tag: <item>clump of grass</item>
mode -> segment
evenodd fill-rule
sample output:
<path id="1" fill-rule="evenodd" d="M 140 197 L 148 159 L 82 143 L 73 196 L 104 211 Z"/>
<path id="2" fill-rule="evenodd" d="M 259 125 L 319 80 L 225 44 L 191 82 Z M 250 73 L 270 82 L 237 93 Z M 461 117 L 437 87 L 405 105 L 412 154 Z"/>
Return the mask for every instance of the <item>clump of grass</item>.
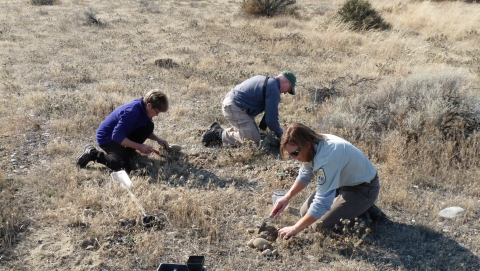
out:
<path id="1" fill-rule="evenodd" d="M 343 226 L 342 233 L 343 234 L 336 236 L 339 237 L 334 240 L 332 238 L 331 242 L 334 247 L 338 248 L 349 249 L 353 249 L 361 245 L 367 236 L 371 233 L 371 229 L 367 226 L 372 222 L 370 221 L 364 221 L 360 218 L 355 218 L 355 222 L 351 226 L 351 221 L 347 219 L 339 219 Z"/>
<path id="2" fill-rule="evenodd" d="M 86 21 L 86 25 L 103 26 L 105 26 L 105 23 L 101 21 L 100 20 L 94 10 L 90 8 L 86 11 L 84 13 Z"/>
<path id="3" fill-rule="evenodd" d="M 8 188 L 2 189 L 0 200 L 0 206 L 3 206 L 0 209 L 0 251 L 3 248 L 10 248 L 15 243 L 16 237 L 21 228 L 21 222 L 19 218 L 21 212 L 20 209 L 13 199 L 15 198 L 14 189 Z M 0 176 L 1 179 L 5 177 Z"/>
<path id="4" fill-rule="evenodd" d="M 336 230 L 322 229 L 322 222 L 318 221 L 316 226 L 317 228 L 313 235 L 296 236 L 290 239 L 284 244 L 285 248 L 298 250 L 303 249 L 307 246 L 311 246 L 313 244 L 320 244 L 316 248 L 322 247 L 325 249 L 334 249 L 340 251 L 351 253 L 362 245 L 366 238 L 370 235 L 372 231 L 370 227 L 371 221 L 365 221 L 360 218 L 356 218 L 353 223 L 347 219 L 340 219 L 340 225 Z"/>
<path id="5" fill-rule="evenodd" d="M 337 13 L 343 22 L 351 24 L 351 28 L 357 31 L 377 29 L 383 30 L 387 30 L 391 28 L 390 24 L 384 21 L 384 19 L 373 9 L 371 5 L 368 1 L 358 0 L 348 0 Z"/>
<path id="6" fill-rule="evenodd" d="M 229 165 L 245 165 L 249 164 L 258 163 L 261 158 L 263 154 L 262 151 L 255 142 L 247 140 L 243 142 L 241 147 L 234 149 L 226 149 L 224 153 L 225 155 L 224 159 L 221 159 L 220 165 L 226 166 Z"/>
<path id="7" fill-rule="evenodd" d="M 0 170 L 0 191 L 8 187 L 8 183 L 9 183 L 7 178 L 3 170 Z"/>
<path id="8" fill-rule="evenodd" d="M 241 8 L 245 14 L 271 17 L 277 14 L 287 14 L 294 15 L 299 8 L 293 4 L 296 4 L 296 0 L 243 0 L 241 4 Z"/>
<path id="9" fill-rule="evenodd" d="M 56 4 L 57 0 L 31 0 L 31 4 L 34 5 L 52 5 Z"/>

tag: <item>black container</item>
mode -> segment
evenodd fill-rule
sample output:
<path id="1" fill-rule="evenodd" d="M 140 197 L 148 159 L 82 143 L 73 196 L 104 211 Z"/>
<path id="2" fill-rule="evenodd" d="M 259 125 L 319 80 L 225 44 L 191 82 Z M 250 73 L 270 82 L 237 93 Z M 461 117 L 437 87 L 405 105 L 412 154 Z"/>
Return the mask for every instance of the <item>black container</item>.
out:
<path id="1" fill-rule="evenodd" d="M 158 267 L 157 271 L 191 271 L 186 264 L 177 264 L 167 263 L 163 263 Z M 207 268 L 205 267 L 204 266 L 203 268 L 199 270 L 203 271 L 207 271 Z M 195 266 L 194 268 L 196 268 Z"/>
<path id="2" fill-rule="evenodd" d="M 189 270 L 187 266 L 188 265 L 182 264 L 162 263 L 158 268 L 157 271 L 189 271 Z"/>
<path id="3" fill-rule="evenodd" d="M 188 271 L 201 271 L 205 269 L 203 269 L 204 259 L 205 257 L 203 256 L 189 256 L 187 263 Z"/>

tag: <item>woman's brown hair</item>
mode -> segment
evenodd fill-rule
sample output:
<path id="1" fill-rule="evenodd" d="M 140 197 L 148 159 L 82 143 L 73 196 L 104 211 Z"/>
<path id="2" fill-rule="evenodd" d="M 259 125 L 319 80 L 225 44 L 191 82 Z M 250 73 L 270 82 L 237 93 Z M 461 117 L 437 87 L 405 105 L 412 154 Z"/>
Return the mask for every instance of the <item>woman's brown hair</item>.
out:
<path id="1" fill-rule="evenodd" d="M 156 108 L 158 111 L 163 112 L 167 112 L 169 107 L 169 103 L 166 94 L 157 89 L 154 89 L 150 91 L 143 97 L 143 102 L 146 107 L 147 103 L 151 103 L 153 108 Z"/>
<path id="2" fill-rule="evenodd" d="M 301 123 L 292 123 L 287 129 L 284 133 L 281 139 L 280 150 L 281 154 L 284 159 L 288 158 L 288 154 L 285 149 L 286 144 L 292 145 L 293 144 L 297 145 L 301 151 L 308 151 L 306 157 L 309 162 L 315 157 L 316 151 L 314 145 L 326 139 L 323 135 L 319 134 L 310 128 Z"/>

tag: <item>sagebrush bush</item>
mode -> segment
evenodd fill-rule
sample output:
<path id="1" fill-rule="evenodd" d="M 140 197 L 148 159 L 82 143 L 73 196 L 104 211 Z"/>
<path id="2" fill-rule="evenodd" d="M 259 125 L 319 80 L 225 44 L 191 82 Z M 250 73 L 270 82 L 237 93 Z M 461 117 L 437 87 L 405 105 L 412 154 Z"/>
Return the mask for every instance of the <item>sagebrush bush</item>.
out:
<path id="1" fill-rule="evenodd" d="M 348 0 L 337 13 L 340 17 L 342 21 L 346 23 L 350 23 L 353 30 L 369 30 L 374 29 L 387 30 L 391 28 L 391 25 L 383 20 L 383 18 L 373 9 L 368 1 L 358 0 Z"/>
<path id="2" fill-rule="evenodd" d="M 53 5 L 55 4 L 57 0 L 31 0 L 31 4 L 34 5 Z"/>
<path id="3" fill-rule="evenodd" d="M 288 14 L 293 15 L 299 9 L 294 5 L 296 2 L 296 0 L 243 0 L 241 6 L 242 9 L 245 14 L 255 15 L 272 16 L 279 13 L 284 14 Z"/>

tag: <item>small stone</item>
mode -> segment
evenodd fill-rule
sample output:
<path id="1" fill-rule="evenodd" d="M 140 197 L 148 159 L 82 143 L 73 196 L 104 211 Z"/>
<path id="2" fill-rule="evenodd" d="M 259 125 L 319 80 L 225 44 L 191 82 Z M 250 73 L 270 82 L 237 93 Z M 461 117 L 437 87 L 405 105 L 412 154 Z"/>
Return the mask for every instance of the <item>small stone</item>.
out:
<path id="1" fill-rule="evenodd" d="M 255 229 L 247 229 L 247 233 L 251 233 L 250 234 L 255 232 Z"/>
<path id="2" fill-rule="evenodd" d="M 183 149 L 182 148 L 180 145 L 175 144 L 171 144 L 170 146 L 169 144 L 169 149 L 170 151 L 179 152 Z"/>
<path id="3" fill-rule="evenodd" d="M 89 250 L 91 250 L 95 247 L 91 245 L 88 246 L 84 249 Z"/>
<path id="4" fill-rule="evenodd" d="M 257 238 L 253 241 L 253 245 L 257 248 L 261 250 L 264 250 L 268 245 L 268 241 L 262 238 Z"/>
<path id="5" fill-rule="evenodd" d="M 95 211 L 94 211 L 90 209 L 85 209 L 84 211 L 84 215 L 87 216 L 94 216 L 96 214 Z"/>
<path id="6" fill-rule="evenodd" d="M 279 254 L 278 250 L 276 249 L 272 251 L 272 255 L 274 256 L 278 256 Z"/>
<path id="7" fill-rule="evenodd" d="M 269 249 L 267 249 L 263 251 L 262 254 L 264 256 L 271 256 L 272 255 L 272 251 Z"/>
<path id="8" fill-rule="evenodd" d="M 255 238 L 251 239 L 251 240 L 247 242 L 247 246 L 251 248 L 255 248 L 254 242 Z"/>
<path id="9" fill-rule="evenodd" d="M 94 245 L 96 241 L 96 239 L 92 237 L 93 238 L 83 240 L 81 244 L 80 243 L 80 247 L 83 247 L 81 248 L 88 250 L 90 246 L 91 247 L 93 248 Z"/>
<path id="10" fill-rule="evenodd" d="M 455 207 L 449 207 L 442 210 L 437 214 L 440 216 L 446 218 L 454 218 L 465 214 L 466 211 L 463 208 L 454 206 Z"/>
<path id="11" fill-rule="evenodd" d="M 276 240 L 278 236 L 278 230 L 273 226 L 266 226 L 262 231 L 258 237 L 263 238 L 267 240 L 272 242 L 276 241 Z"/>

